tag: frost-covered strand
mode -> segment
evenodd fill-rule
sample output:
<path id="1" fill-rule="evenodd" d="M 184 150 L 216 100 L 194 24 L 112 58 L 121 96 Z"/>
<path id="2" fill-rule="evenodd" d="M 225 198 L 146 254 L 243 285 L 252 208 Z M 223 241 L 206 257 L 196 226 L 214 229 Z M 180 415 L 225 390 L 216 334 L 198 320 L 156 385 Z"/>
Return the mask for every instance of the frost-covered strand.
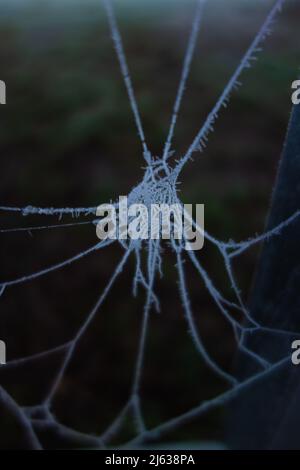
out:
<path id="1" fill-rule="evenodd" d="M 138 434 L 142 433 L 146 431 L 146 427 L 142 413 L 140 396 L 135 394 L 132 398 L 132 411 L 135 425 Z"/>
<path id="2" fill-rule="evenodd" d="M 64 215 L 70 215 L 73 217 L 78 217 L 81 215 L 85 215 L 85 216 L 96 213 L 97 207 L 79 207 L 75 208 L 67 207 L 63 208 L 45 207 L 37 207 L 29 205 L 24 207 L 20 207 L 0 206 L 0 211 L 9 212 L 20 212 L 23 216 L 34 215 L 59 216 L 60 219 Z"/>
<path id="3" fill-rule="evenodd" d="M 177 250 L 177 267 L 179 279 L 179 289 L 185 313 L 186 319 L 190 329 L 191 336 L 195 345 L 197 350 L 207 365 L 211 369 L 215 372 L 221 377 L 231 384 L 235 384 L 238 382 L 234 377 L 227 373 L 216 364 L 214 360 L 210 357 L 205 349 L 199 334 L 196 328 L 194 321 L 185 279 L 183 264 L 182 260 L 182 256 L 179 250 Z"/>
<path id="4" fill-rule="evenodd" d="M 131 403 L 132 402 L 128 401 L 118 414 L 111 424 L 108 427 L 100 436 L 100 440 L 105 443 L 109 442 L 119 431 L 122 426 L 130 408 Z"/>
<path id="5" fill-rule="evenodd" d="M 114 11 L 111 0 L 103 0 L 107 15 L 112 37 L 119 62 L 122 75 L 124 80 L 135 121 L 138 132 L 142 145 L 144 153 L 144 157 L 148 164 L 150 162 L 149 153 L 146 142 L 143 128 L 137 104 L 127 62 L 126 57 L 124 51 L 122 40 L 117 23 Z"/>
<path id="6" fill-rule="evenodd" d="M 244 314 L 249 321 L 253 323 L 257 326 L 257 322 L 253 319 L 250 316 L 248 311 L 244 304 L 239 287 L 235 278 L 230 260 L 226 251 L 223 247 L 220 247 L 220 252 L 223 257 L 225 268 L 232 288 L 235 294 L 241 308 Z"/>
<path id="7" fill-rule="evenodd" d="M 220 310 L 223 315 L 234 327 L 242 328 L 244 327 L 238 323 L 233 317 L 231 317 L 227 310 L 224 308 L 222 304 L 230 306 L 241 311 L 243 311 L 240 305 L 227 301 L 218 290 L 214 285 L 210 277 L 196 257 L 194 251 L 188 251 L 187 253 L 193 264 L 196 269 L 200 275 L 209 293 Z"/>
<path id="8" fill-rule="evenodd" d="M 135 445 L 158 440 L 169 433 L 209 412 L 217 407 L 223 406 L 235 398 L 241 393 L 278 371 L 289 364 L 290 360 L 290 355 L 270 366 L 268 369 L 256 374 L 236 385 L 234 387 L 212 399 L 202 402 L 199 406 L 195 407 L 188 411 L 140 435 L 128 443 L 124 446 L 133 449 Z"/>
<path id="9" fill-rule="evenodd" d="M 107 297 L 115 281 L 119 275 L 122 271 L 126 263 L 131 252 L 131 249 L 128 249 L 123 256 L 120 262 L 114 271 L 111 277 L 104 290 L 100 296 L 92 310 L 90 312 L 85 320 L 80 327 L 73 339 L 69 344 L 64 360 L 61 366 L 50 390 L 44 403 L 46 404 L 50 404 L 52 399 L 56 392 L 60 384 L 65 372 L 67 367 L 69 364 L 73 355 L 75 349 L 79 341 L 84 334 L 90 324 L 94 318 L 97 312 Z"/>
<path id="10" fill-rule="evenodd" d="M 4 406 L 14 418 L 16 421 L 18 426 L 22 429 L 28 448 L 35 450 L 41 450 L 42 447 L 35 434 L 30 421 L 26 416 L 23 410 L 5 390 L 0 385 L 0 404 Z"/>
<path id="11" fill-rule="evenodd" d="M 141 248 L 139 248 L 135 250 L 136 262 L 136 266 L 134 278 L 133 283 L 133 295 L 137 297 L 137 289 L 139 284 L 140 284 L 144 287 L 147 292 L 149 291 L 149 286 L 141 268 L 141 263 L 140 254 Z M 159 300 L 157 296 L 153 291 L 152 293 L 152 299 L 155 306 L 156 311 L 159 312 L 160 310 L 160 304 Z"/>
<path id="12" fill-rule="evenodd" d="M 34 418 L 30 420 L 34 430 L 44 433 L 49 432 L 54 436 L 61 440 L 64 439 L 68 441 L 69 445 L 85 446 L 89 448 L 98 449 L 103 449 L 101 441 L 98 437 L 80 432 L 72 429 L 58 422 L 53 415 L 52 419 L 38 419 Z"/>
<path id="13" fill-rule="evenodd" d="M 159 251 L 159 239 L 154 242 L 150 240 L 148 245 L 149 247 L 147 264 L 148 278 L 148 291 L 143 314 L 142 328 L 141 335 L 136 363 L 135 367 L 135 371 L 132 388 L 132 396 L 138 396 L 141 377 L 144 359 L 145 348 L 148 326 L 150 309 L 153 301 L 153 289 L 157 264 L 157 260 Z"/>
<path id="14" fill-rule="evenodd" d="M 66 351 L 70 345 L 70 342 L 68 342 L 52 348 L 29 356 L 27 356 L 20 358 L 14 359 L 1 366 L 5 370 L 19 367 L 23 365 L 38 362 L 36 361 L 47 359 L 56 354 L 62 353 Z"/>
<path id="15" fill-rule="evenodd" d="M 300 216 L 300 209 L 292 215 L 273 228 L 264 233 L 253 238 L 239 243 L 231 242 L 227 243 L 226 246 L 228 248 L 236 249 L 228 255 L 230 259 L 239 255 L 252 246 L 263 241 L 267 241 L 274 236 L 280 235 L 282 230 L 290 225 Z"/>
<path id="16" fill-rule="evenodd" d="M 46 225 L 40 226 L 20 227 L 5 229 L 0 229 L 0 233 L 7 233 L 22 232 L 26 232 L 30 233 L 35 231 L 39 231 L 51 229 L 62 228 L 66 228 L 85 225 L 89 225 L 94 224 L 94 221 L 84 221 L 82 222 L 65 223 Z"/>
<path id="17" fill-rule="evenodd" d="M 0 286 L 4 286 L 7 287 L 19 284 L 33 280 L 54 271 L 62 268 L 72 263 L 81 259 L 89 254 L 107 246 L 114 242 L 114 240 L 104 240 L 94 245 L 88 249 L 72 257 L 67 259 L 62 262 L 58 263 L 29 275 L 24 276 L 8 281 L 1 281 Z"/>
<path id="18" fill-rule="evenodd" d="M 192 251 L 188 251 L 188 255 L 190 258 L 193 264 L 203 280 L 214 302 L 215 302 L 223 316 L 227 319 L 232 327 L 235 334 L 236 339 L 238 340 L 238 336 L 241 331 L 245 331 L 245 327 L 234 319 L 229 313 L 223 306 L 222 304 L 225 304 L 233 308 L 243 311 L 240 306 L 234 303 L 227 301 L 221 294 L 213 284 L 207 273 L 201 265 Z M 258 363 L 262 367 L 266 368 L 269 364 L 265 359 L 258 355 L 254 352 L 243 345 L 239 344 L 240 349 Z M 248 327 L 248 332 L 253 331 L 257 331 L 258 327 L 259 327 L 257 323 L 247 312 L 247 319 L 257 327 Z"/>
<path id="19" fill-rule="evenodd" d="M 198 0 L 197 4 L 196 13 L 194 18 L 192 26 L 184 59 L 181 75 L 180 81 L 175 101 L 169 130 L 163 153 L 163 161 L 168 160 L 167 159 L 170 154 L 170 149 L 172 142 L 173 137 L 178 115 L 180 108 L 185 89 L 187 79 L 189 74 L 190 68 L 194 53 L 197 39 L 200 27 L 201 19 L 202 15 L 203 7 L 207 0 Z"/>
<path id="20" fill-rule="evenodd" d="M 251 67 L 251 62 L 254 58 L 254 54 L 260 51 L 259 45 L 266 37 L 270 32 L 270 27 L 277 13 L 280 11 L 285 0 L 277 0 L 269 13 L 262 26 L 233 74 L 211 112 L 209 114 L 204 124 L 200 130 L 186 153 L 177 164 L 176 169 L 178 175 L 186 163 L 191 157 L 192 153 L 198 150 L 202 151 L 204 147 L 209 133 L 213 130 L 213 126 L 218 116 L 218 114 L 222 107 L 226 107 L 228 101 L 231 93 L 236 86 L 239 85 L 238 79 L 244 69 Z"/>

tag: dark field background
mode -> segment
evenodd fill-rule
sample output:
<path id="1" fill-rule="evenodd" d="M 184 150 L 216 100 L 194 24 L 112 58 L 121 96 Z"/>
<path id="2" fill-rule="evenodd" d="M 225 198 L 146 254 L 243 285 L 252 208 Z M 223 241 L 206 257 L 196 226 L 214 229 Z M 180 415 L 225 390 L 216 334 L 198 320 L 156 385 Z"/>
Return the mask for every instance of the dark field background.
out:
<path id="1" fill-rule="evenodd" d="M 7 3 L 0 0 L 0 78 L 7 84 L 7 106 L 0 106 L 1 206 L 94 206 L 126 194 L 142 176 L 143 158 L 101 2 L 83 1 L 54 2 L 28 1 Z M 287 3 L 254 67 L 242 76 L 243 87 L 233 95 L 229 108 L 223 111 L 204 155 L 198 153 L 182 174 L 181 195 L 185 202 L 205 204 L 205 228 L 219 239 L 244 239 L 263 230 L 291 106 L 291 83 L 299 75 L 299 5 L 292 0 Z M 85 432 L 100 433 L 109 424 L 129 395 L 141 324 L 144 291 L 135 299 L 131 294 L 134 264 L 132 259 L 82 341 L 62 384 L 54 404 L 55 413 L 62 422 Z M 7 289 L 1 299 L 0 338 L 6 341 L 8 360 L 35 353 L 65 342 L 73 336 L 108 280 L 122 252 L 114 245 L 71 266 L 30 283 Z M 169 122 L 194 7 L 194 1 L 117 2 L 117 13 L 149 147 L 155 156 L 161 153 Z M 180 413 L 224 390 L 224 384 L 209 371 L 195 352 L 187 330 L 178 293 L 174 258 L 165 247 L 164 277 L 156 286 L 162 305 L 162 314 L 152 313 L 142 388 L 143 406 L 147 424 L 152 426 Z M 173 146 L 176 159 L 186 150 L 264 19 L 271 2 L 211 0 L 206 7 L 203 23 Z M 0 234 L 1 265 L 0 282 L 28 274 L 72 256 L 96 242 L 95 228 L 91 225 L 29 233 Z M 234 367 L 235 347 L 231 333 L 193 269 L 187 264 L 187 278 L 195 314 L 208 350 L 228 371 Z M 21 404 L 31 405 L 40 401 L 56 364 L 42 361 L 37 366 L 0 374 L 1 381 Z M 187 441 L 196 445 L 203 441 L 223 442 L 226 410 L 217 410 L 170 436 L 169 441 Z M 207 242 L 199 256 L 216 284 L 228 298 L 232 297 L 222 260 Z M 241 257 L 235 267 L 245 298 L 249 296 L 258 250 L 253 250 Z M 11 216 L 0 213 L 0 229 L 58 222 L 56 218 Z M 14 438 L 7 432 L 1 436 L 3 447 Z M 130 436 L 133 423 L 128 423 L 122 437 Z"/>

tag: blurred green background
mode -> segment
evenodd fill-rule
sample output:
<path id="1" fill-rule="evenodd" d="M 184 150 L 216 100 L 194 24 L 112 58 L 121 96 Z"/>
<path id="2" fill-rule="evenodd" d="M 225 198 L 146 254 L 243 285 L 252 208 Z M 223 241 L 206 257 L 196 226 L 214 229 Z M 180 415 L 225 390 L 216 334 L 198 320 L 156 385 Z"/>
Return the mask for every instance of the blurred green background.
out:
<path id="1" fill-rule="evenodd" d="M 7 84 L 7 104 L 0 107 L 1 205 L 18 206 L 94 206 L 127 193 L 142 175 L 143 159 L 126 93 L 118 67 L 101 1 L 2 0 L 0 8 L 0 78 Z M 204 154 L 197 154 L 182 174 L 181 195 L 185 202 L 205 204 L 205 228 L 220 239 L 244 239 L 263 230 L 291 106 L 291 83 L 299 74 L 299 5 L 291 0 L 281 14 L 254 67 L 242 76 L 243 87 L 233 95 L 230 105 L 221 115 Z M 55 401 L 55 413 L 64 423 L 86 432 L 101 433 L 126 401 L 130 389 L 140 330 L 144 291 L 135 300 L 131 294 L 133 259 L 82 341 Z M 193 0 L 137 1 L 116 1 L 116 10 L 149 146 L 154 155 L 161 154 L 168 127 L 195 4 Z M 35 353 L 69 340 L 92 307 L 120 257 L 121 249 L 113 247 L 39 280 L 7 290 L 1 299 L 0 338 L 7 342 L 8 359 Z M 162 314 L 152 313 L 142 388 L 143 406 L 147 424 L 152 426 L 180 413 L 223 390 L 224 386 L 203 364 L 196 354 L 187 330 L 177 289 L 175 258 L 165 248 L 164 277 L 156 286 L 162 303 Z M 210 0 L 207 5 L 182 109 L 178 121 L 173 149 L 177 159 L 186 150 L 262 22 L 272 1 Z M 29 233 L 1 234 L 1 281 L 18 277 L 67 258 L 95 243 L 94 226 L 81 227 Z M 187 278 L 196 317 L 208 350 L 227 370 L 233 367 L 235 348 L 231 330 L 220 316 L 199 278 L 187 263 Z M 34 368 L 3 375 L 3 382 L 20 403 L 33 404 L 41 397 L 53 369 L 46 363 Z M 173 441 L 223 441 L 226 410 L 218 410 L 170 436 Z M 223 293 L 232 298 L 222 259 L 207 243 L 199 255 L 212 278 Z M 239 259 L 235 269 L 246 299 L 249 294 L 258 253 L 256 249 Z M 14 216 L 1 213 L 0 228 L 18 227 L 44 223 L 56 223 L 56 219 Z M 122 436 L 130 435 L 133 423 L 129 423 Z"/>

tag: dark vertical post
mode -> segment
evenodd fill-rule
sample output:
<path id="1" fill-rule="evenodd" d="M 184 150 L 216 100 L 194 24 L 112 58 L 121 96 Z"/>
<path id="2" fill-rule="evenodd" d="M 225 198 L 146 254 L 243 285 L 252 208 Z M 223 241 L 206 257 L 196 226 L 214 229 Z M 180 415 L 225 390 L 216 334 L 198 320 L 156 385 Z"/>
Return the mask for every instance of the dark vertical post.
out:
<path id="1" fill-rule="evenodd" d="M 300 449 L 300 439 L 298 431 L 300 419 L 300 366 L 294 366 L 291 361 L 282 373 L 270 377 L 255 388 L 239 397 L 232 406 L 232 417 L 229 423 L 229 447 L 241 449 L 295 448 Z M 292 331 L 300 331 L 300 216 L 291 225 L 283 229 L 280 235 L 271 238 L 264 243 L 258 265 L 249 306 L 252 314 L 259 322 L 270 327 L 281 328 Z M 271 229 L 300 209 L 300 105 L 293 108 L 274 189 L 266 230 Z M 256 333 L 247 340 L 249 346 L 266 358 L 273 361 L 292 353 L 291 344 L 295 337 L 278 336 L 271 334 Z M 243 377 L 255 371 L 253 364 L 244 357 L 239 359 L 238 369 L 240 376 Z"/>

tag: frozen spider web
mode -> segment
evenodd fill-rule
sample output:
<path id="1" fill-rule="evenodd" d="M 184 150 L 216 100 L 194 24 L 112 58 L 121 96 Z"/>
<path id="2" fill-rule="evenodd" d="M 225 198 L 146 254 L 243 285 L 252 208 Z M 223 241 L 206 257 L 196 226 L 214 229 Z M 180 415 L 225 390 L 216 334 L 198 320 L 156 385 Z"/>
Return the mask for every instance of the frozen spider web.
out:
<path id="1" fill-rule="evenodd" d="M 232 261 L 253 246 L 279 234 L 299 217 L 299 210 L 270 231 L 241 242 L 219 240 L 192 221 L 194 228 L 203 234 L 207 243 L 211 243 L 221 255 L 235 300 L 228 300 L 216 286 L 194 251 L 184 250 L 184 241 L 171 239 L 170 245 L 176 256 L 179 292 L 185 317 L 191 338 L 202 361 L 227 383 L 228 387 L 225 392 L 153 428 L 148 428 L 144 419 L 140 387 L 142 378 L 148 327 L 151 309 L 159 310 L 160 304 L 154 288 L 156 279 L 162 276 L 162 240 L 103 240 L 70 258 L 34 273 L 0 282 L 0 295 L 17 285 L 32 281 L 78 261 L 115 243 L 119 243 L 123 250 L 123 255 L 98 299 L 74 336 L 68 342 L 35 355 L 10 361 L 2 367 L 9 369 L 17 365 L 30 364 L 42 358 L 49 358 L 58 351 L 63 355 L 54 378 L 43 401 L 34 406 L 24 407 L 18 404 L 4 388 L 0 385 L 0 401 L 23 425 L 28 445 L 34 449 L 42 449 L 38 435 L 40 430 L 50 428 L 56 430 L 59 434 L 94 448 L 106 448 L 119 433 L 126 418 L 131 417 L 135 424 L 135 437 L 122 445 L 126 447 L 137 447 L 162 438 L 172 431 L 197 418 L 215 407 L 222 406 L 244 390 L 279 370 L 291 359 L 287 356 L 276 362 L 271 362 L 249 348 L 246 341 L 249 335 L 259 331 L 264 331 L 274 335 L 292 335 L 296 333 L 264 326 L 254 319 L 244 302 L 232 268 Z M 109 427 L 99 436 L 81 433 L 60 423 L 52 411 L 52 403 L 79 342 L 110 293 L 116 280 L 121 274 L 130 256 L 135 258 L 135 274 L 133 280 L 133 294 L 137 294 L 138 287 L 143 288 L 146 294 L 142 317 L 141 331 L 130 395 L 126 403 Z M 282 7 L 284 0 L 276 0 L 258 32 L 187 151 L 178 161 L 173 158 L 172 145 L 177 119 L 181 106 L 205 6 L 206 0 L 197 0 L 195 12 L 184 58 L 180 80 L 172 113 L 169 130 L 161 157 L 154 157 L 150 152 L 144 132 L 119 29 L 111 0 L 103 0 L 114 45 L 142 148 L 145 168 L 142 180 L 128 193 L 128 203 L 159 204 L 182 204 L 178 194 L 178 184 L 182 169 L 190 161 L 193 154 L 198 151 L 203 152 L 209 135 L 222 108 L 226 107 L 232 92 L 240 85 L 239 78 L 243 71 L 249 67 L 261 49 L 261 44 L 269 34 L 275 17 Z M 238 350 L 249 356 L 259 368 L 258 372 L 241 381 L 222 368 L 206 351 L 192 309 L 185 271 L 185 261 L 190 261 L 220 313 L 231 326 Z M 22 216 L 35 215 L 60 218 L 57 224 L 11 229 L 1 229 L 0 232 L 43 230 L 76 225 L 95 224 L 95 220 L 74 221 L 70 223 L 61 223 L 64 216 L 70 215 L 76 219 L 95 216 L 97 207 L 60 208 L 22 207 L 11 207 L 1 206 L 1 211 L 18 213 Z M 147 260 L 145 267 L 141 257 L 145 252 Z M 236 320 L 236 311 L 241 314 L 240 320 Z"/>

